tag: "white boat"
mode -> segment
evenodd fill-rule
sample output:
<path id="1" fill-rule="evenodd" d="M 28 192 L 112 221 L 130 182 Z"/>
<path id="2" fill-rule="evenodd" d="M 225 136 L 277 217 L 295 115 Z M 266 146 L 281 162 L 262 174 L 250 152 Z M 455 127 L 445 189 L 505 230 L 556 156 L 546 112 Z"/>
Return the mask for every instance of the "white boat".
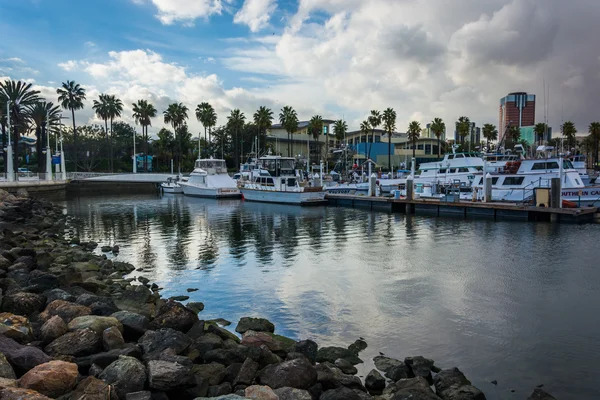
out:
<path id="1" fill-rule="evenodd" d="M 195 163 L 195 168 L 186 182 L 180 182 L 180 185 L 183 189 L 183 193 L 187 196 L 218 198 L 233 198 L 240 197 L 240 192 L 235 181 L 228 175 L 225 160 L 212 159 L 198 159 Z"/>
<path id="2" fill-rule="evenodd" d="M 582 181 L 585 185 L 593 185 L 596 181 L 596 177 L 592 178 L 588 173 L 587 168 L 587 159 L 585 155 L 582 154 L 578 155 L 574 155 L 568 158 L 572 164 L 574 169 L 576 169 L 579 174 Z"/>
<path id="3" fill-rule="evenodd" d="M 171 177 L 167 178 L 167 181 L 160 184 L 161 189 L 163 193 L 168 194 L 181 194 L 183 193 L 183 189 L 179 183 L 180 183 L 179 176 L 175 177 Z"/>
<path id="4" fill-rule="evenodd" d="M 295 159 L 278 156 L 268 156 L 260 157 L 257 164 L 257 168 L 252 171 L 251 176 L 251 180 L 246 182 L 240 182 L 240 189 L 244 200 L 272 203 L 278 203 L 298 205 L 309 205 L 324 204 L 326 191 L 321 185 L 309 186 L 301 186 L 294 169 Z"/>

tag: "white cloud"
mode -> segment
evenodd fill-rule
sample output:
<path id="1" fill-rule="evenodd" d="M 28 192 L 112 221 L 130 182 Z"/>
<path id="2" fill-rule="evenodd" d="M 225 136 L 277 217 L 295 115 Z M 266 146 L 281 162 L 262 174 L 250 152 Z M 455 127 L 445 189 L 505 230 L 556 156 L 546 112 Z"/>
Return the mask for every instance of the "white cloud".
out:
<path id="1" fill-rule="evenodd" d="M 58 64 L 58 66 L 66 71 L 71 71 L 78 67 L 79 65 L 80 64 L 76 61 L 72 60 L 68 60 L 68 61 L 61 63 Z"/>
<path id="2" fill-rule="evenodd" d="M 228 0 L 149 0 L 158 10 L 157 18 L 164 24 L 169 25 L 177 22 L 181 22 L 186 25 L 192 25 L 195 20 L 199 18 L 206 18 L 216 14 L 221 14 L 223 8 L 222 1 Z M 144 0 L 132 0 L 137 4 L 143 4 Z"/>
<path id="3" fill-rule="evenodd" d="M 275 0 L 245 0 L 242 8 L 234 15 L 234 23 L 241 24 L 246 24 L 252 32 L 256 32 L 268 26 L 271 16 L 276 9 L 277 5 Z"/>
<path id="4" fill-rule="evenodd" d="M 96 46 L 96 44 L 95 43 L 91 41 L 88 41 L 84 43 L 85 46 L 89 48 L 95 48 Z"/>

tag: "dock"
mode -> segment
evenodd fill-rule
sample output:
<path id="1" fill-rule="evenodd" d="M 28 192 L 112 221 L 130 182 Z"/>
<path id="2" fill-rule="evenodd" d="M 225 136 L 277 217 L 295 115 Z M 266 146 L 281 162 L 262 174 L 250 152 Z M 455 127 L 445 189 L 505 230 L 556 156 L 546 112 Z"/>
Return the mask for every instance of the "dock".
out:
<path id="1" fill-rule="evenodd" d="M 553 208 L 537 207 L 515 203 L 491 202 L 486 203 L 461 200 L 462 201 L 447 202 L 434 199 L 397 199 L 389 197 L 375 197 L 339 194 L 327 194 L 326 198 L 329 205 L 334 206 L 358 208 L 371 210 L 427 216 L 452 217 L 464 219 L 485 219 L 495 221 L 551 222 L 575 224 L 593 222 L 600 219 L 599 209 L 595 207 L 577 208 Z"/>

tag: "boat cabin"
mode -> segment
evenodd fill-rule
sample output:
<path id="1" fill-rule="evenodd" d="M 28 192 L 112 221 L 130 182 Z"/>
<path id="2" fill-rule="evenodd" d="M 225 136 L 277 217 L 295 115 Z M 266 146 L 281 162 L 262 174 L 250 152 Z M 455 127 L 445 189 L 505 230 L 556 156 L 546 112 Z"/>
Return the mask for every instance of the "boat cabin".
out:
<path id="1" fill-rule="evenodd" d="M 288 176 L 295 177 L 295 159 L 290 157 L 272 156 L 266 156 L 260 158 L 258 163 L 261 170 L 267 171 L 268 171 L 269 176 L 273 177 Z M 263 175 L 262 171 L 260 175 Z"/>
<path id="2" fill-rule="evenodd" d="M 227 169 L 226 165 L 225 160 L 219 159 L 198 159 L 195 163 L 195 169 L 200 169 L 206 171 L 206 173 L 211 175 L 218 174 L 227 174 Z"/>

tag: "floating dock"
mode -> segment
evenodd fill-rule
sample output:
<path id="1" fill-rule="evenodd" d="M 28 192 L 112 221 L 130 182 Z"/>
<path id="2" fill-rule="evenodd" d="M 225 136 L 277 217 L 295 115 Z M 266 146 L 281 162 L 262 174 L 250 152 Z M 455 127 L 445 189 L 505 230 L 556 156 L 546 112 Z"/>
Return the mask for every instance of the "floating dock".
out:
<path id="1" fill-rule="evenodd" d="M 551 208 L 537 207 L 513 203 L 490 202 L 486 203 L 466 201 L 447 202 L 434 199 L 417 199 L 411 200 L 386 197 L 375 197 L 337 194 L 327 194 L 328 205 L 358 208 L 372 210 L 429 216 L 435 216 L 454 217 L 464 219 L 484 219 L 496 221 L 540 221 L 564 223 L 588 223 L 600 219 L 600 214 L 597 207 L 575 208 Z"/>

